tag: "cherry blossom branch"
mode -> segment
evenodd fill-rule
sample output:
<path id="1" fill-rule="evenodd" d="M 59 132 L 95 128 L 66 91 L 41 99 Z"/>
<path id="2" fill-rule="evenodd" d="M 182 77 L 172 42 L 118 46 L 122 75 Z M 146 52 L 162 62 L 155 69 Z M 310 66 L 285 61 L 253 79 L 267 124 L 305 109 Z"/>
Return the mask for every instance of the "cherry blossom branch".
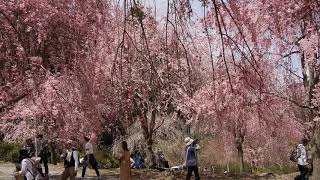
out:
<path id="1" fill-rule="evenodd" d="M 233 90 L 233 88 L 231 80 L 229 71 L 226 61 L 225 49 L 223 37 L 223 33 L 221 27 L 220 21 L 219 19 L 217 6 L 215 0 L 213 0 L 214 9 L 215 13 L 216 20 L 218 25 L 218 27 L 220 34 L 221 43 L 222 49 L 223 59 L 227 74 L 231 90 L 232 92 Z"/>
<path id="2" fill-rule="evenodd" d="M 275 93 L 271 92 L 263 91 L 262 93 L 267 95 L 271 95 L 277 97 L 281 99 L 286 100 L 294 104 L 299 107 L 306 109 L 311 109 L 311 108 L 310 106 L 302 105 L 300 105 L 302 104 L 294 100 L 289 97 L 285 97 Z"/>
<path id="3" fill-rule="evenodd" d="M 177 37 L 177 39 L 180 43 L 185 52 L 186 62 L 187 60 L 188 72 L 189 84 L 191 92 L 191 96 L 193 93 L 193 89 L 191 81 L 191 67 L 189 61 L 188 52 L 182 41 L 179 37 L 177 30 L 173 23 L 169 20 L 168 21 L 173 27 L 175 33 Z"/>
<path id="4" fill-rule="evenodd" d="M 208 29 L 206 18 L 206 8 L 205 10 L 206 5 L 204 5 L 204 16 L 205 30 L 208 42 L 209 48 L 210 57 L 211 61 L 212 73 L 212 78 L 214 83 L 215 79 L 215 73 L 214 75 L 215 71 L 214 65 L 213 54 L 212 49 L 211 42 Z"/>
<path id="5" fill-rule="evenodd" d="M 248 49 L 253 61 L 254 61 L 255 65 L 257 65 L 257 61 L 256 61 L 252 51 L 244 35 L 236 21 L 231 12 L 228 8 L 223 0 L 221 0 L 221 2 L 224 8 L 229 15 L 236 26 L 236 27 L 238 30 L 241 36 L 244 41 L 244 42 Z M 216 1 L 214 0 L 213 0 L 214 2 Z"/>

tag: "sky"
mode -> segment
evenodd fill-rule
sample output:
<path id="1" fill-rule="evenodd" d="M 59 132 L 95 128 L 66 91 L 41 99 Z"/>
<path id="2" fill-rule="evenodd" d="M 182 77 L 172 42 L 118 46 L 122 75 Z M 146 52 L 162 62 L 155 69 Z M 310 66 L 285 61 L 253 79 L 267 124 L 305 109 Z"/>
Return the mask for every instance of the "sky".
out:
<path id="1" fill-rule="evenodd" d="M 156 6 L 156 14 L 157 18 L 160 18 L 166 15 L 167 7 L 167 0 L 141 0 L 142 4 L 146 5 L 144 6 L 155 8 Z M 194 14 L 192 14 L 196 17 L 194 18 L 198 18 L 203 16 L 203 8 L 200 1 L 198 0 L 190 0 L 192 9 Z"/>

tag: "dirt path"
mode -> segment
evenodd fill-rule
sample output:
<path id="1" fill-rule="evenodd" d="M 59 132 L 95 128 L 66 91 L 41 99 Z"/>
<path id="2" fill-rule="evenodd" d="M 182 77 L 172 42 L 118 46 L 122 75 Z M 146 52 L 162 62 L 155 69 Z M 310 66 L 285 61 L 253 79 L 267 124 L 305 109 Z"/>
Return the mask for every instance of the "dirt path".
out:
<path id="1" fill-rule="evenodd" d="M 218 179 L 225 180 L 251 180 L 255 179 L 262 180 L 272 180 L 270 179 L 279 180 L 293 180 L 297 173 L 281 175 L 273 175 L 271 174 L 260 177 L 249 175 L 240 176 L 218 175 L 210 176 L 202 175 L 202 180 L 220 180 Z M 184 174 L 178 175 L 169 175 L 164 172 L 160 172 L 152 170 L 133 170 L 134 180 L 180 180 L 184 179 Z M 0 163 L 0 180 L 13 180 L 13 173 L 15 169 L 14 164 L 10 163 Z M 119 169 L 101 169 L 100 172 L 102 176 L 101 180 L 102 179 L 116 180 L 118 179 Z M 57 179 L 63 170 L 63 166 L 61 164 L 57 165 L 49 165 L 50 175 L 50 179 L 54 180 Z M 96 179 L 94 170 L 88 168 L 85 179 Z M 77 179 L 80 179 L 82 168 L 78 172 Z"/>

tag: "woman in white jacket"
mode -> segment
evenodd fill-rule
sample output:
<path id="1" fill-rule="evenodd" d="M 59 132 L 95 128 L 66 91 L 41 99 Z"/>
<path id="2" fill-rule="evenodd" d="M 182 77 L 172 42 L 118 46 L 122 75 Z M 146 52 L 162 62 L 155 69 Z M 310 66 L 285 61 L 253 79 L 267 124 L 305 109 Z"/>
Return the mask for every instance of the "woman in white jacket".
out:
<path id="1" fill-rule="evenodd" d="M 25 179 L 28 180 L 34 180 L 38 179 L 39 175 L 36 164 L 35 160 L 34 160 L 30 158 L 27 150 L 24 149 L 20 151 L 20 158 L 22 159 L 21 164 L 21 169 L 18 173 L 18 175 L 26 176 L 25 177 Z"/>
<path id="2" fill-rule="evenodd" d="M 297 162 L 300 173 L 298 180 L 299 179 L 303 180 L 307 179 L 308 170 L 307 165 L 307 158 L 308 160 L 307 154 L 306 147 L 308 143 L 308 140 L 304 138 L 302 139 L 302 143 L 297 146 Z"/>

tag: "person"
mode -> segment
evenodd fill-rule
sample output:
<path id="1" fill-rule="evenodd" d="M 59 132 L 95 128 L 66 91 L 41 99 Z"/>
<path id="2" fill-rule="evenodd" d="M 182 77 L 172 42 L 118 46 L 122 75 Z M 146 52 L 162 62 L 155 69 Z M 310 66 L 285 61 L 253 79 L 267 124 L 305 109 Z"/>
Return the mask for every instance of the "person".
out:
<path id="1" fill-rule="evenodd" d="M 140 169 L 144 168 L 144 159 L 139 151 L 136 151 L 133 159 L 134 161 L 133 168 L 136 169 Z"/>
<path id="2" fill-rule="evenodd" d="M 23 148 L 23 149 L 27 150 L 29 158 L 30 157 L 34 157 L 35 155 L 35 146 L 31 138 L 28 138 L 26 141 L 26 143 Z"/>
<path id="3" fill-rule="evenodd" d="M 49 145 L 49 151 L 51 152 L 51 156 L 50 160 L 51 158 L 51 163 L 54 163 L 52 164 L 57 165 L 58 158 L 57 145 L 56 139 L 55 137 L 51 139 Z"/>
<path id="4" fill-rule="evenodd" d="M 24 176 L 24 179 L 27 180 L 33 180 L 37 179 L 40 173 L 38 173 L 38 171 L 36 167 L 36 162 L 32 159 L 31 158 L 29 153 L 27 149 L 23 149 L 18 153 L 20 153 L 19 157 L 21 160 L 21 170 L 16 174 L 16 178 L 18 176 Z"/>
<path id="5" fill-rule="evenodd" d="M 119 179 L 122 180 L 130 180 L 132 179 L 131 174 L 131 168 L 130 163 L 131 165 L 130 158 L 130 154 L 127 143 L 128 142 L 124 141 L 122 143 L 122 150 L 123 150 L 122 154 L 120 158 L 120 172 Z"/>
<path id="6" fill-rule="evenodd" d="M 135 162 L 133 158 L 134 158 L 132 154 L 130 157 L 130 164 L 131 162 L 130 167 L 133 168 L 134 168 L 134 166 Z"/>
<path id="7" fill-rule="evenodd" d="M 159 151 L 157 155 L 157 166 L 159 170 L 164 170 L 165 168 L 169 168 L 169 164 L 165 157 L 163 152 L 161 151 Z"/>
<path id="8" fill-rule="evenodd" d="M 43 138 L 43 136 L 42 134 L 38 134 L 36 138 L 36 140 L 35 153 L 36 157 L 40 157 L 41 158 L 40 165 L 43 163 L 45 170 L 45 174 L 43 174 L 41 166 L 39 169 L 38 169 L 42 175 L 43 176 L 48 176 L 49 172 L 48 165 L 48 159 L 50 155 L 48 144 Z"/>
<path id="9" fill-rule="evenodd" d="M 299 145 L 298 143 L 297 150 L 297 162 L 298 168 L 300 172 L 300 176 L 299 174 L 295 179 L 296 180 L 306 180 L 308 179 L 307 174 L 308 174 L 307 163 L 307 154 L 306 147 L 308 143 L 308 140 L 305 138 L 304 137 Z"/>
<path id="10" fill-rule="evenodd" d="M 100 177 L 100 175 L 98 169 L 98 164 L 93 154 L 93 147 L 91 143 L 90 142 L 89 143 L 90 139 L 91 138 L 84 136 L 84 139 L 86 143 L 85 146 L 85 152 L 86 154 L 84 158 L 84 164 L 82 173 L 82 177 L 84 177 L 86 172 L 86 169 L 89 164 L 90 162 L 90 164 L 93 168 L 95 171 L 97 176 Z"/>
<path id="11" fill-rule="evenodd" d="M 61 156 L 64 160 L 64 168 L 65 168 L 61 176 L 61 180 L 66 180 L 69 178 L 71 179 L 69 180 L 74 180 L 77 174 L 77 171 L 79 167 L 79 158 L 78 151 L 73 147 L 72 146 L 72 142 L 70 139 L 67 143 L 66 148 Z"/>
<path id="12" fill-rule="evenodd" d="M 186 180 L 190 180 L 192 175 L 192 172 L 194 172 L 196 180 L 200 180 L 200 178 L 198 170 L 198 164 L 197 155 L 197 151 L 200 150 L 200 146 L 197 144 L 196 143 L 192 138 L 188 137 L 185 139 L 186 147 L 186 158 L 185 165 L 187 168 L 187 175 Z"/>

